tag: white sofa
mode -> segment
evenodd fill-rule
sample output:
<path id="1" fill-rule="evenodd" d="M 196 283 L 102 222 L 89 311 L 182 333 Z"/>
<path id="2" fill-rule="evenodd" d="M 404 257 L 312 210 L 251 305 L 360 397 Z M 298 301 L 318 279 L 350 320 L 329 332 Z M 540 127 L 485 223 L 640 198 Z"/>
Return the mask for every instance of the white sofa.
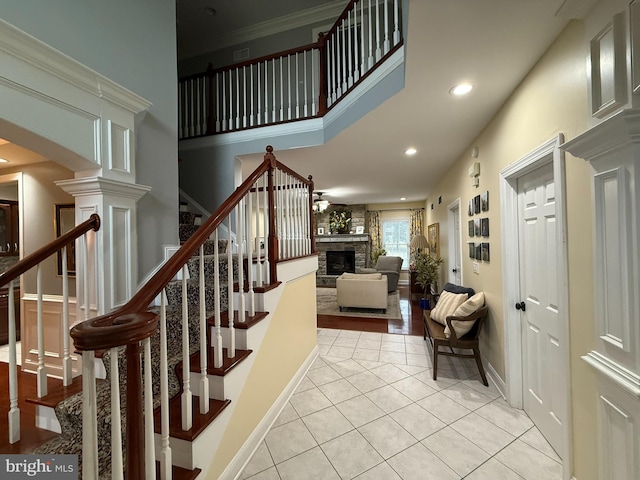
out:
<path id="1" fill-rule="evenodd" d="M 386 314 L 388 291 L 387 292 L 388 282 L 387 276 L 380 273 L 357 274 L 351 273 L 344 273 L 336 279 L 337 303 L 341 311 L 345 307 L 382 309 Z"/>

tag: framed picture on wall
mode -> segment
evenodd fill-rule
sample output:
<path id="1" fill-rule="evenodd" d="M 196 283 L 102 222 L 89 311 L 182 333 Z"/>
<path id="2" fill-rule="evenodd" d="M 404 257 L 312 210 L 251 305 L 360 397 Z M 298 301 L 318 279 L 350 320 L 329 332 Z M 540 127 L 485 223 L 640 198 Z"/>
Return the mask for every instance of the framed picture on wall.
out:
<path id="1" fill-rule="evenodd" d="M 473 199 L 470 199 L 468 205 L 468 214 L 469 216 L 473 216 L 474 214 L 474 203 Z"/>
<path id="2" fill-rule="evenodd" d="M 317 230 L 317 235 L 324 235 L 325 231 L 323 227 L 319 227 Z"/>
<path id="3" fill-rule="evenodd" d="M 56 239 L 57 238 L 75 228 L 75 204 L 55 204 L 54 229 Z M 66 261 L 67 272 L 69 276 L 75 276 L 76 272 L 75 249 L 75 241 L 67 246 L 65 258 L 63 260 L 63 250 L 57 251 L 57 275 L 63 275 L 63 261 Z"/>
<path id="4" fill-rule="evenodd" d="M 364 234 L 364 226 L 356 226 L 355 234 Z"/>
<path id="5" fill-rule="evenodd" d="M 482 250 L 481 248 L 482 244 L 480 243 L 476 243 L 475 246 L 475 259 L 480 260 L 482 259 Z"/>
<path id="6" fill-rule="evenodd" d="M 481 194 L 481 211 L 485 212 L 489 210 L 489 193 L 490 192 L 486 191 L 485 192 Z"/>
<path id="7" fill-rule="evenodd" d="M 468 243 L 469 253 L 469 258 L 471 259 L 475 259 L 475 245 L 473 242 L 469 242 L 471 243 Z"/>
<path id="8" fill-rule="evenodd" d="M 474 212 L 475 214 L 479 214 L 481 211 L 481 204 L 480 195 L 476 195 L 473 199 L 474 205 Z"/>
<path id="9" fill-rule="evenodd" d="M 474 220 L 469 220 L 468 223 L 468 231 L 469 237 L 474 237 Z"/>
<path id="10" fill-rule="evenodd" d="M 430 248 L 430 254 L 436 258 L 439 258 L 439 223 L 435 223 L 428 226 L 428 240 Z"/>
<path id="11" fill-rule="evenodd" d="M 476 218 L 474 221 L 474 234 L 476 237 L 480 237 L 481 235 L 481 223 L 479 218 Z"/>
<path id="12" fill-rule="evenodd" d="M 482 243 L 481 246 L 481 252 L 482 260 L 488 262 L 490 261 L 490 248 L 489 243 Z"/>
<path id="13" fill-rule="evenodd" d="M 487 218 L 482 218 L 481 221 L 481 235 L 484 237 L 489 237 L 489 219 Z"/>

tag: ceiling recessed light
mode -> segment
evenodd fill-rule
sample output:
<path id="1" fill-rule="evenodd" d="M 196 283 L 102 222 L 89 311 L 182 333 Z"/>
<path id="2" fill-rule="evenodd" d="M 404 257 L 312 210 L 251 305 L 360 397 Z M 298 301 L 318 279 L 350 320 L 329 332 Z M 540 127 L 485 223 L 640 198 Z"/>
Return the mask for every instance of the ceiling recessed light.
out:
<path id="1" fill-rule="evenodd" d="M 0 158 L 0 163 L 8 163 L 8 160 L 3 158 Z"/>
<path id="2" fill-rule="evenodd" d="M 411 156 L 417 153 L 417 150 L 415 148 L 411 147 L 404 151 L 405 155 Z"/>
<path id="3" fill-rule="evenodd" d="M 450 94 L 457 96 L 465 95 L 466 94 L 470 92 L 473 88 L 473 86 L 469 83 L 462 83 L 457 85 L 456 85 L 450 89 Z"/>
<path id="4" fill-rule="evenodd" d="M 405 201 L 406 199 L 406 197 L 401 197 L 400 199 L 401 201 Z"/>

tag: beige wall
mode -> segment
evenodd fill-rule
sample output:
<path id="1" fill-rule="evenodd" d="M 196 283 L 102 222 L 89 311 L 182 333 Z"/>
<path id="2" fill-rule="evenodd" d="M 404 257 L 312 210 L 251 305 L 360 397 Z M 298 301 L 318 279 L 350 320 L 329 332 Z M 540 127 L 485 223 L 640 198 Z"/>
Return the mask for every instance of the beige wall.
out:
<path id="1" fill-rule="evenodd" d="M 491 262 L 479 262 L 479 274 L 473 273 L 467 250 L 463 248 L 463 283 L 485 293 L 491 314 L 484 335 L 483 355 L 503 380 L 505 379 L 504 332 L 502 290 L 499 171 L 562 132 L 568 141 L 587 129 L 588 121 L 586 62 L 588 44 L 583 23 L 575 21 L 570 24 L 539 61 L 480 135 L 472 143 L 427 200 L 426 205 L 434 204 L 434 210 L 427 209 L 427 224 L 440 222 L 441 256 L 447 261 L 448 250 L 447 207 L 457 198 L 461 198 L 462 238 L 463 246 L 476 239 L 469 238 L 466 226 L 469 219 L 467 212 L 467 200 L 482 192 L 489 190 L 490 210 L 481 215 L 489 217 Z M 566 177 L 568 234 L 570 352 L 573 419 L 573 445 L 574 455 L 572 473 L 578 480 L 597 479 L 596 410 L 594 377 L 580 357 L 591 349 L 594 341 L 591 224 L 589 169 L 585 162 L 567 155 Z M 480 185 L 475 189 L 466 173 L 474 160 L 470 153 L 473 146 L 480 148 L 477 160 L 481 163 Z M 443 197 L 442 204 L 436 203 L 439 195 Z"/>
<path id="2" fill-rule="evenodd" d="M 217 479 L 263 418 L 316 346 L 316 322 L 315 308 L 310 309 L 309 304 L 315 305 L 315 273 L 300 278 L 287 284 L 272 319 L 271 324 L 259 350 L 253 353 L 256 357 L 252 368 L 212 463 L 206 478 Z"/>

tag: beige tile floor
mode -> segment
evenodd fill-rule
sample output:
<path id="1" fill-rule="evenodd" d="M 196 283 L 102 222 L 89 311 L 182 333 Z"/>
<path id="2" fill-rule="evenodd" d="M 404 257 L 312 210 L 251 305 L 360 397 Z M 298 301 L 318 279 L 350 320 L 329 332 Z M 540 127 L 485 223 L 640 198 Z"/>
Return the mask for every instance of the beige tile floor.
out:
<path id="1" fill-rule="evenodd" d="M 8 344 L 0 346 L 0 362 L 9 363 L 9 345 Z M 17 364 L 20 365 L 21 363 L 21 342 L 16 342 L 16 348 Z"/>
<path id="2" fill-rule="evenodd" d="M 246 467 L 240 478 L 256 480 L 352 479 L 367 480 L 444 480 L 455 479 L 484 480 L 559 480 L 563 476 L 560 459 L 524 412 L 508 406 L 494 386 L 486 387 L 480 382 L 474 362 L 444 357 L 439 362 L 438 381 L 432 379 L 431 349 L 421 337 L 330 329 L 318 329 L 319 355 Z"/>

